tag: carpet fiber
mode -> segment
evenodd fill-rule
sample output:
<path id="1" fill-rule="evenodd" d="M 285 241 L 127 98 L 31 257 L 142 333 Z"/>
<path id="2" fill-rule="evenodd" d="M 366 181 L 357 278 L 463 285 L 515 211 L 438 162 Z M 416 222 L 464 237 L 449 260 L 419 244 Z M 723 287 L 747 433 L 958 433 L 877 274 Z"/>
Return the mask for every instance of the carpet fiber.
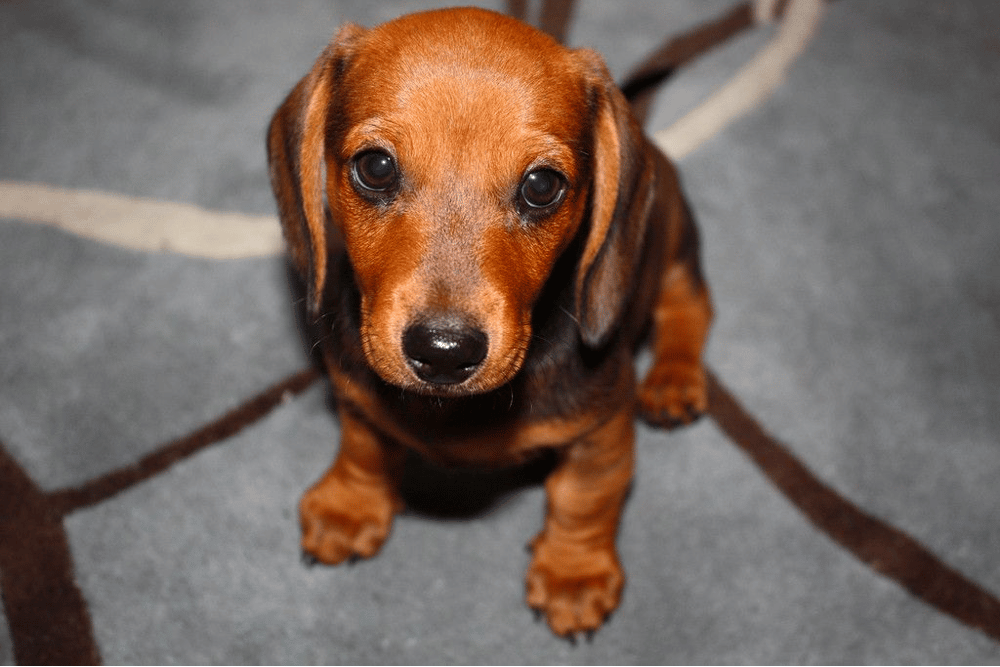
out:
<path id="1" fill-rule="evenodd" d="M 704 264 L 718 310 L 707 357 L 712 370 L 710 415 L 674 433 L 637 425 L 638 468 L 617 543 L 628 578 L 622 606 L 591 643 L 556 640 L 524 605 L 525 543 L 541 526 L 544 496 L 536 474 L 451 474 L 414 466 L 406 510 L 379 557 L 349 567 L 305 569 L 299 561 L 297 499 L 331 462 L 338 426 L 299 324 L 301 304 L 281 250 L 264 157 L 264 129 L 275 107 L 345 20 L 369 26 L 435 2 L 58 2 L 0 2 L 0 660 L 4 663 L 823 663 L 1000 663 L 1000 207 L 1000 4 L 990 0 L 848 0 L 739 3 L 732 0 L 550 2 L 535 20 L 570 45 L 597 48 L 678 165 L 704 236 Z M 499 11 L 539 13 L 530 2 L 486 3 Z"/>

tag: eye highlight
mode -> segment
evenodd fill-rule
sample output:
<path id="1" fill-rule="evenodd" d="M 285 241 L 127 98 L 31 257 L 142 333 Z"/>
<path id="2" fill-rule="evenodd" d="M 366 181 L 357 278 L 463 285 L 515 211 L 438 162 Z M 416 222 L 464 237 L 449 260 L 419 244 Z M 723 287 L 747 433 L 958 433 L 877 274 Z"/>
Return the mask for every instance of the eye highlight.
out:
<path id="1" fill-rule="evenodd" d="M 392 194 L 399 182 L 399 174 L 393 156 L 382 150 L 375 149 L 362 152 L 354 158 L 352 166 L 352 180 L 361 195 L 372 196 L 380 199 Z"/>

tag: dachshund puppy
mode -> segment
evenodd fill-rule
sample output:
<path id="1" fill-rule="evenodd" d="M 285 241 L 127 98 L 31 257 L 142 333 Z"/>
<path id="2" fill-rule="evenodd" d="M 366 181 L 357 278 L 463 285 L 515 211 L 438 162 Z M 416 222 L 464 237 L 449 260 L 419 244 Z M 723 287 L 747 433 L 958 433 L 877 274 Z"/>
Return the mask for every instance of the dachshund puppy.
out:
<path id="1" fill-rule="evenodd" d="M 644 136 L 596 52 L 566 49 L 541 32 L 503 15 L 476 9 L 453 9 L 409 15 L 372 29 L 344 26 L 273 116 L 268 137 L 270 175 L 292 263 L 306 283 L 309 313 L 320 324 L 324 359 L 337 399 L 342 436 L 335 463 L 301 501 L 302 548 L 313 559 L 331 565 L 378 552 L 401 505 L 398 487 L 406 448 L 443 464 L 500 465 L 518 462 L 543 448 L 557 449 L 559 462 L 545 483 L 548 505 L 543 529 L 531 543 L 532 557 L 526 580 L 528 605 L 545 616 L 552 630 L 563 637 L 596 630 L 618 604 L 625 579 L 614 547 L 619 516 L 634 471 L 634 415 L 662 424 L 686 423 L 706 408 L 706 378 L 701 358 L 711 318 L 709 295 L 699 267 L 697 237 L 673 167 Z M 632 354 L 651 328 L 654 361 L 646 379 L 637 387 Z"/>

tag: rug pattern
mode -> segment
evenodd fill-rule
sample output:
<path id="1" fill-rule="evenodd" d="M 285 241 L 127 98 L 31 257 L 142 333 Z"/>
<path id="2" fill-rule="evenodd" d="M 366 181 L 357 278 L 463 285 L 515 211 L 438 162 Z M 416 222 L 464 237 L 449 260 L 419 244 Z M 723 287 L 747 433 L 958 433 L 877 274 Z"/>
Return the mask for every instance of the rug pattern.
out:
<path id="1" fill-rule="evenodd" d="M 336 423 L 302 337 L 264 174 L 262 132 L 270 110 L 340 21 L 375 22 L 428 4 L 304 3 L 288 16 L 257 5 L 238 16 L 192 4 L 103 7 L 3 4 L 0 122 L 0 218 L 0 593 L 0 660 L 10 663 L 195 662 L 1000 662 L 999 532 L 1000 412 L 1000 273 L 996 268 L 998 190 L 988 177 L 1000 166 L 1000 127 L 981 102 L 997 98 L 1000 12 L 988 2 L 884 3 L 877 9 L 849 1 L 721 2 L 636 3 L 628 13 L 594 3 L 512 3 L 496 7 L 535 22 L 560 39 L 602 49 L 641 118 L 680 166 L 706 235 L 706 262 L 721 313 L 708 358 L 713 370 L 709 418 L 674 435 L 639 426 L 640 469 L 619 540 L 630 579 L 624 606 L 592 644 L 572 648 L 550 638 L 521 606 L 522 545 L 540 519 L 540 488 L 489 476 L 489 502 L 466 515 L 412 508 L 379 558 L 352 568 L 306 571 L 297 565 L 296 496 L 327 464 Z M 440 479 L 444 498 L 467 491 L 468 480 Z M 937 61 L 923 56 L 924 42 L 936 44 Z"/>

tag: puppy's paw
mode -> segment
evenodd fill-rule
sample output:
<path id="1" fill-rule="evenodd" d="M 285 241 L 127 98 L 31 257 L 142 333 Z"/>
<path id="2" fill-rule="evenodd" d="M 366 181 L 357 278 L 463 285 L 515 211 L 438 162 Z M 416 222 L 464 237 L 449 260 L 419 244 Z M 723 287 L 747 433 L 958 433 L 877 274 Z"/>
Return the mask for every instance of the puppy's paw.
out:
<path id="1" fill-rule="evenodd" d="M 708 409 L 707 375 L 702 364 L 683 361 L 672 361 L 655 363 L 638 390 L 639 411 L 642 417 L 651 424 L 671 428 L 692 422 Z"/>
<path id="2" fill-rule="evenodd" d="M 527 573 L 527 603 L 540 617 L 544 616 L 550 628 L 555 634 L 573 641 L 580 632 L 589 639 L 619 603 L 624 583 L 624 575 L 613 546 L 591 548 L 549 540 L 542 534 L 532 544 L 533 557 Z"/>
<path id="3" fill-rule="evenodd" d="M 332 565 L 370 557 L 376 554 L 388 536 L 394 515 L 400 508 L 400 503 L 391 492 L 377 488 L 357 487 L 353 488 L 334 479 L 327 478 L 305 493 L 300 503 L 300 520 L 302 531 L 302 549 L 304 556 L 321 563 Z"/>

